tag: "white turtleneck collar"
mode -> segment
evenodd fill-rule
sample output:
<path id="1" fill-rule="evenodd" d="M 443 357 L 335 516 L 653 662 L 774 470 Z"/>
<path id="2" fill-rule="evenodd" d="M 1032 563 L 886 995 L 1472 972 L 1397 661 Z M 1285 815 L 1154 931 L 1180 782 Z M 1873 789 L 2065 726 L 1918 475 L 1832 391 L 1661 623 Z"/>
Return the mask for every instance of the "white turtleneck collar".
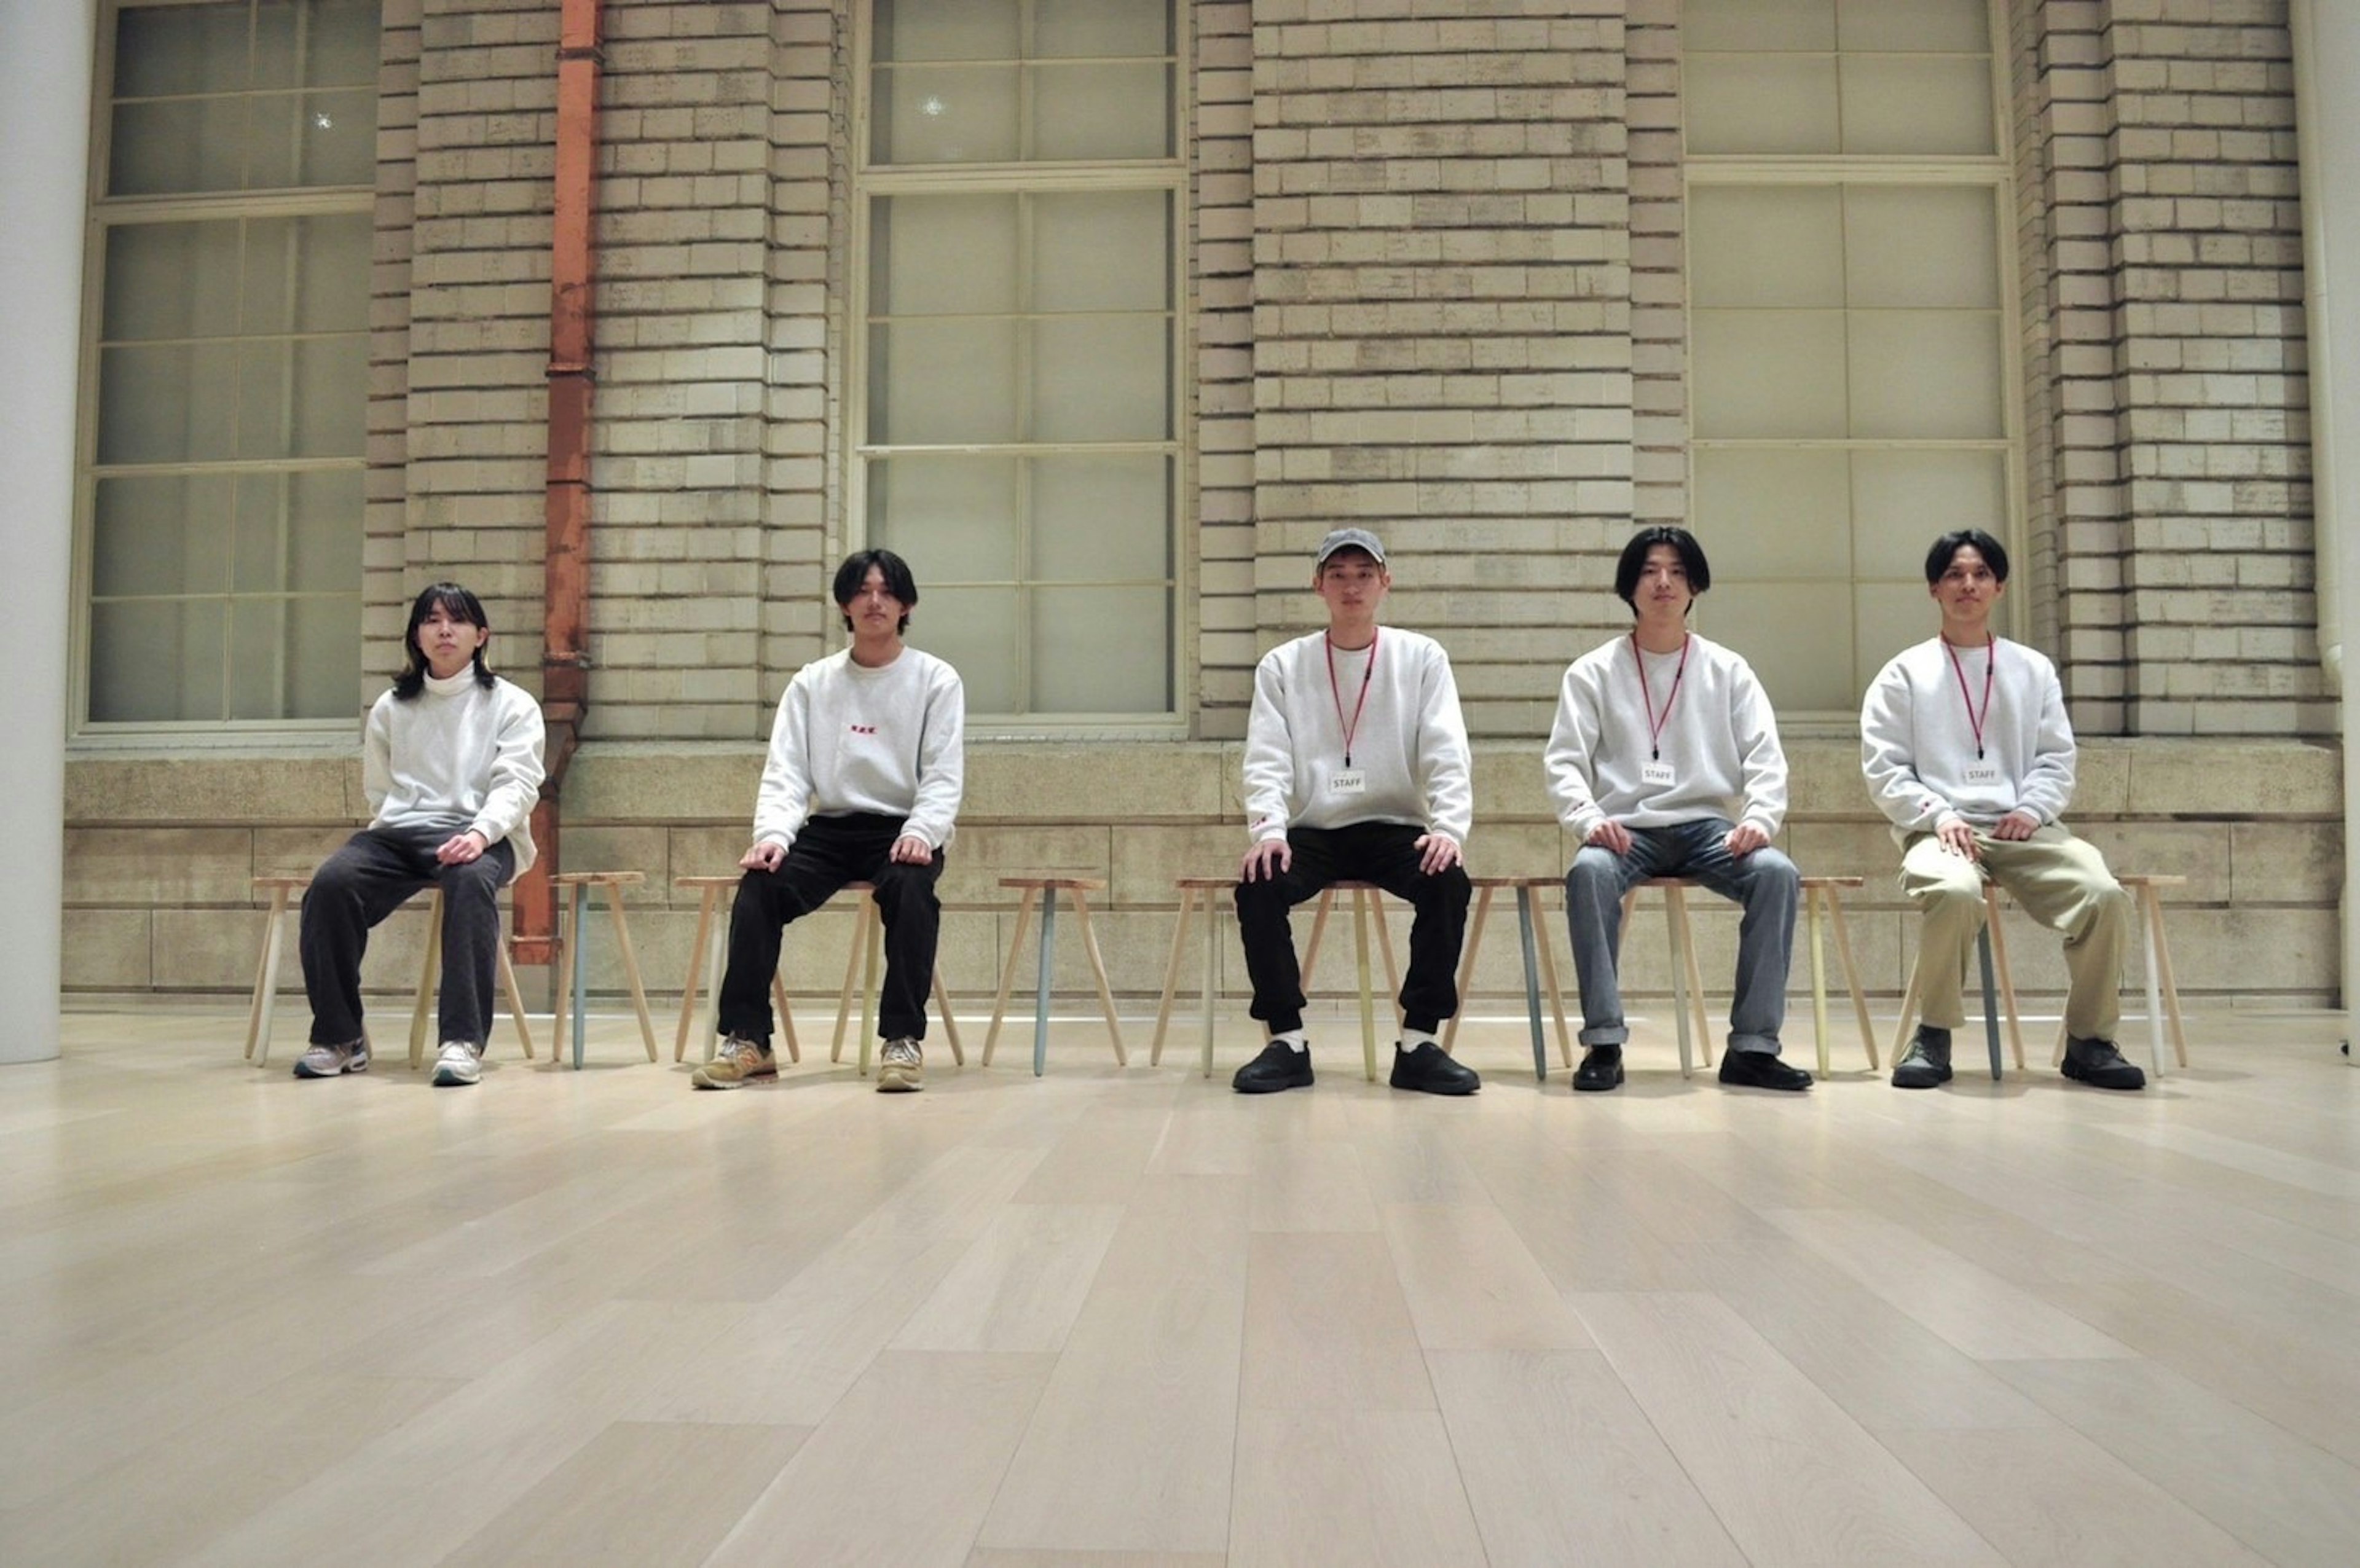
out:
<path id="1" fill-rule="evenodd" d="M 475 683 L 475 672 L 472 662 L 457 674 L 446 679 L 437 677 L 429 670 L 423 673 L 423 689 L 440 696 L 449 696 L 462 693 Z"/>

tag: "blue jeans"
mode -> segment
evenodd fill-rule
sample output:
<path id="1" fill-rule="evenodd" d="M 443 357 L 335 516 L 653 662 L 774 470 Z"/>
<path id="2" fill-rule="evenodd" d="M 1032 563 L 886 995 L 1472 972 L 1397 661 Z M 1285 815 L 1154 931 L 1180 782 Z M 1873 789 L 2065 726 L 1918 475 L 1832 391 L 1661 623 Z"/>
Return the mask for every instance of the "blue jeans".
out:
<path id="1" fill-rule="evenodd" d="M 1775 847 L 1765 846 L 1742 858 L 1731 856 L 1723 844 L 1733 824 L 1711 817 L 1662 827 L 1631 828 L 1632 848 L 1623 855 L 1594 844 L 1582 847 L 1565 877 L 1569 936 L 1584 1009 L 1580 1040 L 1586 1046 L 1620 1046 L 1627 1040 L 1617 975 L 1622 897 L 1633 885 L 1653 877 L 1686 877 L 1743 907 L 1728 1050 L 1777 1053 L 1798 893 L 1798 876 L 1791 861 Z"/>

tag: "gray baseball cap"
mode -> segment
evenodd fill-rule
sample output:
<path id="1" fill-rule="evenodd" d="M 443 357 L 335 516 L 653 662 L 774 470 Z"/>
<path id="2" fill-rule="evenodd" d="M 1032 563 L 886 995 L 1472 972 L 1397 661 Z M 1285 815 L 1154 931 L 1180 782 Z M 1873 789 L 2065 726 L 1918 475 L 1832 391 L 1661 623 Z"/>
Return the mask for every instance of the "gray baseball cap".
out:
<path id="1" fill-rule="evenodd" d="M 1315 564 L 1322 566 L 1335 553 L 1347 549 L 1358 549 L 1367 553 L 1373 561 L 1382 565 L 1387 560 L 1384 548 L 1375 534 L 1364 528 L 1347 528 L 1331 531 L 1323 538 L 1317 550 Z"/>

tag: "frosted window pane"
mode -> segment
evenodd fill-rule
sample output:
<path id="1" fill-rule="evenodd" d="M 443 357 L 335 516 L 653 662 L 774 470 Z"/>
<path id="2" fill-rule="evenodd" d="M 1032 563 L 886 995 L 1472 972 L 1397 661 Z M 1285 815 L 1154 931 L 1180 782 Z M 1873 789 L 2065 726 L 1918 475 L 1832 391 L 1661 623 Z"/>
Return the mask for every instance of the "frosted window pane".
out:
<path id="1" fill-rule="evenodd" d="M 1838 148 L 1839 128 L 1834 60 L 1827 56 L 1689 56 L 1684 66 L 1688 150 L 1699 154 L 1797 154 L 1834 152 Z"/>
<path id="2" fill-rule="evenodd" d="M 290 663 L 285 717 L 294 719 L 334 717 L 352 713 L 356 705 L 356 672 L 361 666 L 359 594 L 355 593 L 291 601 L 289 611 Z"/>
<path id="3" fill-rule="evenodd" d="M 881 325 L 871 329 L 869 440 L 880 443 L 928 444 L 1006 441 L 1019 438 L 1015 365 L 1016 323 L 1006 321 L 921 321 Z"/>
<path id="4" fill-rule="evenodd" d="M 1680 15 L 1683 45 L 1687 50 L 1828 50 L 1834 46 L 1836 38 L 1834 0 L 1686 0 Z"/>
<path id="5" fill-rule="evenodd" d="M 296 220 L 300 259 L 296 307 L 290 325 L 297 332 L 362 332 L 367 328 L 373 237 L 369 215 L 361 213 Z M 366 352 L 355 345 L 356 358 Z"/>
<path id="6" fill-rule="evenodd" d="M 114 96 L 137 97 L 240 90 L 247 84 L 248 13 L 244 0 L 235 3 L 189 7 L 124 7 L 117 16 Z"/>
<path id="7" fill-rule="evenodd" d="M 1845 50 L 1895 50 L 1987 52 L 1992 45 L 1986 0 L 1837 0 L 1839 44 Z"/>
<path id="8" fill-rule="evenodd" d="M 1699 307 L 1750 306 L 1838 307 L 1843 301 L 1843 230 L 1840 192 L 1833 185 L 1797 187 L 1698 187 L 1691 191 L 1688 244 L 1694 304 Z"/>
<path id="9" fill-rule="evenodd" d="M 1033 322 L 1032 439 L 1046 441 L 1161 441 L 1170 435 L 1169 327 L 1164 316 L 1048 318 Z"/>
<path id="10" fill-rule="evenodd" d="M 289 456 L 292 414 L 290 385 L 294 345 L 283 339 L 244 343 L 238 355 L 236 455 L 247 459 Z"/>
<path id="11" fill-rule="evenodd" d="M 114 226 L 105 231 L 106 257 L 103 334 L 109 341 L 227 335 L 236 331 L 240 256 L 238 223 L 232 222 Z"/>
<path id="12" fill-rule="evenodd" d="M 233 485 L 227 478 L 177 475 L 142 475 L 101 479 L 96 485 L 93 526 L 92 593 L 98 597 L 217 591 L 226 588 Z"/>
<path id="13" fill-rule="evenodd" d="M 1851 315 L 1850 364 L 1853 416 L 1852 434 L 1867 438 L 1995 439 L 2002 435 L 2002 354 L 1997 314 L 1962 311 L 1855 311 Z"/>
<path id="14" fill-rule="evenodd" d="M 246 593 L 276 592 L 285 583 L 290 544 L 286 513 L 287 491 L 285 475 L 246 474 L 238 481 L 235 543 L 232 554 L 232 589 Z"/>
<path id="15" fill-rule="evenodd" d="M 1018 206 L 1014 195 L 883 197 L 872 203 L 870 310 L 879 315 L 1006 313 L 1017 309 Z"/>
<path id="16" fill-rule="evenodd" d="M 236 353 L 227 345 L 107 348 L 101 354 L 97 462 L 108 464 L 218 459 L 231 455 L 235 403 L 224 391 L 235 385 Z"/>
<path id="17" fill-rule="evenodd" d="M 1017 67 L 899 67 L 880 72 L 872 127 L 872 156 L 876 162 L 912 164 L 1011 161 L 1018 158 Z"/>
<path id="18" fill-rule="evenodd" d="M 298 342 L 292 348 L 290 448 L 291 455 L 309 458 L 362 455 L 365 432 L 367 374 L 365 340 L 355 335 Z"/>
<path id="19" fill-rule="evenodd" d="M 92 604 L 91 716 L 96 722 L 156 722 L 183 719 L 218 719 L 224 715 L 223 658 L 225 600 L 187 602 L 137 600 Z"/>
<path id="20" fill-rule="evenodd" d="M 1992 192 L 1980 187 L 1892 187 L 1854 185 L 1845 189 L 1843 223 L 1849 304 L 1858 307 L 1946 306 L 1997 309 L 2000 302 L 1995 210 Z"/>
<path id="21" fill-rule="evenodd" d="M 255 17 L 252 85 L 262 88 L 281 88 L 298 85 L 300 66 L 297 38 L 299 21 L 297 0 L 257 0 Z"/>
<path id="22" fill-rule="evenodd" d="M 1165 459 L 1153 455 L 1042 458 L 1033 462 L 1032 474 L 1034 517 L 1031 576 L 1043 582 L 1163 581 L 1170 575 L 1170 493 Z"/>
<path id="23" fill-rule="evenodd" d="M 1839 311 L 1714 310 L 1698 310 L 1692 314 L 1695 434 L 1707 438 L 1834 437 L 1845 433 L 1844 316 Z"/>
<path id="24" fill-rule="evenodd" d="M 1994 149 L 1994 115 L 1988 59 L 1883 57 L 1845 57 L 1841 64 L 1843 89 L 1843 151 L 1848 153 L 1928 156 L 1990 156 Z"/>
<path id="25" fill-rule="evenodd" d="M 1043 195 L 1033 200 L 1034 307 L 1041 311 L 1163 310 L 1170 304 L 1171 256 L 1166 193 L 1150 191 L 1086 195 Z"/>
<path id="26" fill-rule="evenodd" d="M 1020 52 L 1018 0 L 875 0 L 873 49 L 878 60 L 1012 59 Z"/>
<path id="27" fill-rule="evenodd" d="M 287 607 L 283 601 L 272 598 L 233 600 L 230 606 L 229 717 L 235 720 L 264 720 L 286 717 L 283 691 L 288 671 Z"/>
<path id="28" fill-rule="evenodd" d="M 123 103 L 115 110 L 110 152 L 109 192 L 116 196 L 235 190 L 241 183 L 246 136 L 246 103 L 239 98 Z"/>
<path id="29" fill-rule="evenodd" d="M 1852 679 L 1852 657 L 1850 620 L 1852 591 L 1846 583 L 1718 583 L 1696 610 L 1701 631 L 1734 648 L 1751 662 L 1775 710 L 1784 714 L 1797 710 L 1856 710 L 1859 697 Z"/>
<path id="30" fill-rule="evenodd" d="M 1165 589 L 1039 589 L 1032 596 L 1033 711 L 1047 713 L 1155 713 L 1169 710 L 1168 663 L 1171 594 Z"/>
<path id="31" fill-rule="evenodd" d="M 961 674 L 968 713 L 1020 713 L 1026 708 L 1019 689 L 1019 593 L 1013 589 L 931 588 L 920 574 L 921 606 L 913 613 L 909 642 L 949 661 Z"/>
<path id="32" fill-rule="evenodd" d="M 1858 649 L 1854 666 L 1855 706 L 1885 663 L 1902 649 L 1931 637 L 1939 628 L 1939 615 L 1929 595 L 1920 570 L 1911 583 L 1863 583 L 1852 589 L 1855 637 Z M 1923 554 L 1941 530 L 1929 529 L 1920 543 L 1918 553 L 1921 568 Z"/>
<path id="33" fill-rule="evenodd" d="M 1162 55 L 1172 52 L 1171 0 L 1035 0 L 1035 54 L 1045 57 Z"/>
<path id="34" fill-rule="evenodd" d="M 293 101 L 300 119 L 294 142 L 296 161 L 284 183 L 304 186 L 371 185 L 375 177 L 374 93 L 360 92 L 309 93 Z"/>
<path id="35" fill-rule="evenodd" d="M 1019 579 L 1019 461 L 1011 458 L 908 456 L 875 461 L 869 466 L 868 539 L 895 551 L 912 563 L 926 607 L 934 608 L 928 584 L 937 581 L 1011 583 Z"/>
<path id="36" fill-rule="evenodd" d="M 1852 508 L 1856 568 L 1863 578 L 1894 578 L 1922 585 L 1924 554 L 1936 536 L 1957 528 L 1978 528 L 2004 539 L 2007 531 L 2005 458 L 1999 452 L 1856 452 L 1852 464 Z"/>
<path id="37" fill-rule="evenodd" d="M 1159 64 L 1038 66 L 1028 72 L 1033 96 L 1033 157 L 1044 160 L 1162 158 L 1172 153 L 1173 118 L 1170 110 L 1171 68 Z"/>
<path id="38" fill-rule="evenodd" d="M 288 475 L 288 547 L 284 585 L 290 590 L 309 592 L 341 592 L 353 589 L 360 581 L 364 531 L 364 479 L 359 469 L 303 473 Z"/>
<path id="39" fill-rule="evenodd" d="M 313 0 L 306 39 L 308 57 L 302 63 L 300 79 L 307 85 L 373 85 L 377 78 L 380 33 L 378 0 Z"/>
<path id="40" fill-rule="evenodd" d="M 1841 577 L 1850 574 L 1848 481 L 1844 452 L 1833 450 L 1769 452 L 1701 449 L 1695 459 L 1697 529 L 1717 575 L 1728 579 Z"/>

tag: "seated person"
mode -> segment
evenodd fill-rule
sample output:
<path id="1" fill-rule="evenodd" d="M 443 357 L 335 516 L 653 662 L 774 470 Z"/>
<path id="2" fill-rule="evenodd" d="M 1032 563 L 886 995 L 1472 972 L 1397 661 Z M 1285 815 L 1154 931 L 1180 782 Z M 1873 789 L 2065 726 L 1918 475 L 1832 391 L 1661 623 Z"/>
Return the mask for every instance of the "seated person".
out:
<path id="1" fill-rule="evenodd" d="M 492 1022 L 500 927 L 497 891 L 536 858 L 527 824 L 543 777 L 544 723 L 531 696 L 487 670 L 484 655 L 492 631 L 476 595 L 456 583 L 437 583 L 417 595 L 404 637 L 404 666 L 394 685 L 372 705 L 365 728 L 364 786 L 373 820 L 319 866 L 301 905 L 300 951 L 312 1018 L 309 1047 L 292 1069 L 299 1078 L 322 1078 L 366 1071 L 370 1057 L 363 1029 L 360 969 L 370 930 L 415 893 L 437 886 L 443 896 L 439 1016 L 442 1044 L 432 1079 L 436 1086 L 474 1085 Z"/>

